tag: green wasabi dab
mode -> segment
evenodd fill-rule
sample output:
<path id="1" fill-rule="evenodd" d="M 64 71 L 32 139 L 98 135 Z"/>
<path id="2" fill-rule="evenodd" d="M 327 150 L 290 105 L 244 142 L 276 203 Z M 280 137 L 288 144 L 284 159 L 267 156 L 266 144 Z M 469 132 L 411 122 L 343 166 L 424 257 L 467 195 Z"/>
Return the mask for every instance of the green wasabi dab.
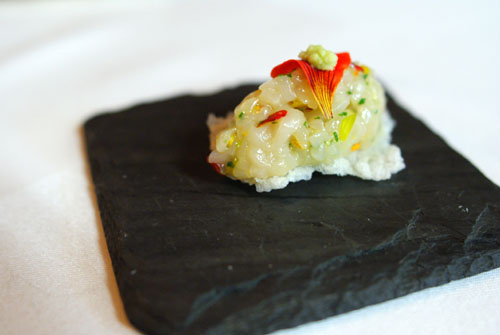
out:
<path id="1" fill-rule="evenodd" d="M 333 52 L 326 49 L 320 45 L 310 45 L 306 51 L 300 52 L 299 57 L 303 60 L 307 62 L 312 66 L 320 70 L 333 70 L 337 64 L 338 56 Z"/>

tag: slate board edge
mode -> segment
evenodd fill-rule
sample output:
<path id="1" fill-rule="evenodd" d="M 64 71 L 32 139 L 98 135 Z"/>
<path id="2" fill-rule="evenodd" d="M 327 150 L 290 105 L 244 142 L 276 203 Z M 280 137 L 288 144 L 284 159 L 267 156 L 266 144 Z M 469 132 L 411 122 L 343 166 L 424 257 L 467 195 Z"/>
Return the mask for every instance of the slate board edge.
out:
<path id="1" fill-rule="evenodd" d="M 265 334 L 280 330 L 293 328 L 308 323 L 322 320 L 342 314 L 354 311 L 415 293 L 422 290 L 437 287 L 458 280 L 468 278 L 483 272 L 500 268 L 500 249 L 493 249 L 487 252 L 477 253 L 473 252 L 464 254 L 462 257 L 453 259 L 445 266 L 440 266 L 435 268 L 435 272 L 442 272 L 437 277 L 434 273 L 430 276 L 426 277 L 421 277 L 419 281 L 413 282 L 406 282 L 406 284 L 414 285 L 414 287 L 403 292 L 397 292 L 389 296 L 371 301 L 364 300 L 357 306 L 352 306 L 346 309 L 339 310 L 335 310 L 336 306 L 331 305 L 332 301 L 327 298 L 315 300 L 314 304 L 319 305 L 324 304 L 332 309 L 323 314 L 317 314 L 314 318 L 308 317 L 305 319 L 295 319 L 291 322 L 286 321 L 281 325 L 274 323 L 268 324 L 258 330 Z M 240 322 L 227 322 L 225 325 L 225 319 L 220 325 L 207 330 L 206 334 L 211 335 L 234 334 L 246 333 L 247 329 Z M 367 289 L 376 288 L 383 291 L 394 291 L 396 284 L 391 281 L 385 283 L 381 286 L 374 282 L 372 286 L 367 286 Z M 457 267 L 462 267 L 465 271 L 463 276 L 452 277 L 447 270 L 450 266 Z M 499 212 L 497 207 L 487 205 L 482 212 L 493 210 L 498 214 Z M 338 300 L 343 298 L 334 297 L 335 305 Z M 240 314 L 249 313 L 249 311 L 241 311 Z M 497 223 L 500 216 L 496 215 Z M 375 296 L 376 299 L 381 296 Z M 392 280 L 396 281 L 393 276 Z"/>
<path id="2" fill-rule="evenodd" d="M 124 284 L 116 270 L 118 265 L 121 261 L 116 255 L 115 245 L 112 241 L 116 242 L 118 235 L 114 235 L 112 226 L 116 223 L 111 215 L 101 219 L 108 221 L 110 226 L 103 225 L 108 248 L 119 287 L 122 288 Z M 420 287 L 416 288 L 403 294 L 396 294 L 391 297 L 372 302 L 362 306 L 367 306 L 372 305 L 392 299 L 410 294 L 422 289 L 438 286 L 456 280 L 455 278 L 450 278 L 443 274 L 435 284 L 425 284 Z M 264 330 L 267 332 L 293 327 L 306 322 L 310 322 L 320 320 L 325 318 L 354 310 L 358 308 L 353 308 L 339 313 L 320 316 L 315 319 L 310 319 L 301 321 L 295 324 L 283 325 L 283 327 L 270 327 Z M 464 276 L 468 277 L 487 270 L 493 269 L 484 262 L 475 267 Z M 105 196 L 94 187 L 97 196 L 100 214 L 103 215 L 104 211 L 102 207 L 105 202 L 103 198 Z M 495 250 L 491 252 L 490 257 L 496 261 L 494 267 L 500 267 L 500 250 Z M 135 322 L 135 320 L 130 320 L 135 326 L 150 333 L 155 333 L 155 329 L 149 329 L 148 325 Z M 97 162 L 91 162 L 90 166 L 93 180 L 96 180 L 99 173 L 97 166 Z M 90 119 L 85 123 L 84 128 L 86 130 L 90 123 L 104 115 L 100 114 Z M 471 258 L 465 255 L 463 261 L 473 264 L 475 260 L 481 258 Z M 131 108 L 139 108 L 145 105 L 154 104 L 154 102 L 136 106 Z M 208 330 L 207 334 L 217 333 L 216 329 Z M 88 142 L 87 131 L 85 131 L 85 140 L 88 148 Z M 478 171 L 483 177 L 487 179 L 479 169 Z M 120 288 L 120 295 L 122 295 L 122 291 Z M 194 95 L 186 95 L 185 97 Z M 418 118 L 417 121 L 421 122 Z M 437 136 L 441 138 L 438 134 Z"/>

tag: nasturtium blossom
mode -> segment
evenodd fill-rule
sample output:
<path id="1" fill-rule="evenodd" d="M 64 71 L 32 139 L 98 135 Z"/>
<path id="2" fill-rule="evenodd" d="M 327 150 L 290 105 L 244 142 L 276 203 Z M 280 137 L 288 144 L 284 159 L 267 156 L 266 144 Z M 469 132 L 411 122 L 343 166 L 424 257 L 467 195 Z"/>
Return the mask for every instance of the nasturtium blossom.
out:
<path id="1" fill-rule="evenodd" d="M 324 117 L 327 119 L 333 118 L 332 102 L 335 90 L 343 76 L 344 71 L 351 63 L 351 59 L 349 53 L 345 52 L 346 53 L 337 53 L 338 58 L 336 66 L 333 70 L 318 70 L 305 61 L 292 59 L 285 62 L 273 68 L 271 72 L 271 77 L 274 78 L 280 75 L 287 74 L 300 67 L 306 77 L 315 99 Z"/>

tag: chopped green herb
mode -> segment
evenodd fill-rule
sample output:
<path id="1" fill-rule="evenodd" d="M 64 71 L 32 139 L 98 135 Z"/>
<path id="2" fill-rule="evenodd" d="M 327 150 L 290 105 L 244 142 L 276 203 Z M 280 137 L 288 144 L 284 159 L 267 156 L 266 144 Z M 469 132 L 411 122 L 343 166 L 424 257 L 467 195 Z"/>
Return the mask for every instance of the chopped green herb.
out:
<path id="1" fill-rule="evenodd" d="M 232 161 L 228 161 L 230 162 L 227 162 L 227 167 L 233 168 L 234 167 L 234 163 Z"/>
<path id="2" fill-rule="evenodd" d="M 350 91 L 347 91 L 348 96 L 349 95 L 352 95 L 352 91 L 348 90 Z"/>
<path id="3" fill-rule="evenodd" d="M 367 80 L 368 74 L 364 74 L 363 77 L 366 81 L 366 78 Z"/>
<path id="4" fill-rule="evenodd" d="M 289 143 L 289 147 L 292 147 L 292 143 L 290 141 Z"/>
<path id="5" fill-rule="evenodd" d="M 319 116 L 315 117 L 315 119 L 322 119 L 320 118 L 322 117 Z"/>
<path id="6" fill-rule="evenodd" d="M 365 98 L 361 98 L 359 102 L 359 105 L 363 105 L 364 104 L 366 99 Z"/>
<path id="7" fill-rule="evenodd" d="M 336 142 L 338 142 L 339 138 L 338 139 L 338 135 L 336 131 L 334 131 L 333 134 Z"/>
<path id="8" fill-rule="evenodd" d="M 277 76 L 286 76 L 290 78 L 292 77 L 292 74 L 290 73 L 286 74 L 281 74 Z"/>
<path id="9" fill-rule="evenodd" d="M 242 113 L 241 111 L 238 116 L 241 120 L 242 119 L 244 115 L 243 111 Z"/>
<path id="10" fill-rule="evenodd" d="M 348 113 L 346 112 L 341 112 L 343 113 L 339 113 L 339 116 L 347 116 Z"/>
<path id="11" fill-rule="evenodd" d="M 308 128 L 309 126 L 306 120 L 303 125 L 304 125 L 304 127 Z"/>
<path id="12" fill-rule="evenodd" d="M 277 121 L 272 121 L 272 124 L 277 124 Z"/>

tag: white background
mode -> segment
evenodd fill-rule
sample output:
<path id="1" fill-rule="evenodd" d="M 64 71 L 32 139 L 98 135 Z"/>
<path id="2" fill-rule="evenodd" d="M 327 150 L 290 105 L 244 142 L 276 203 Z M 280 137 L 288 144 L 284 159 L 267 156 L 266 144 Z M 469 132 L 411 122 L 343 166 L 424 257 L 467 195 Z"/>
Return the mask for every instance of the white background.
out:
<path id="1" fill-rule="evenodd" d="M 0 6 L 0 334 L 132 334 L 136 332 L 126 319 L 114 279 L 85 163 L 80 127 L 87 118 L 101 111 L 120 109 L 143 101 L 152 101 L 187 92 L 206 93 L 242 83 L 266 80 L 273 66 L 295 56 L 310 43 L 319 43 L 334 51 L 350 51 L 352 58 L 370 66 L 399 101 L 475 165 L 496 184 L 500 184 L 500 154 L 498 135 L 500 131 L 500 1 L 304 1 L 58 1 L 2 1 Z M 290 335 L 321 334 L 498 334 L 500 327 L 500 269 L 487 273 L 281 333 Z"/>

